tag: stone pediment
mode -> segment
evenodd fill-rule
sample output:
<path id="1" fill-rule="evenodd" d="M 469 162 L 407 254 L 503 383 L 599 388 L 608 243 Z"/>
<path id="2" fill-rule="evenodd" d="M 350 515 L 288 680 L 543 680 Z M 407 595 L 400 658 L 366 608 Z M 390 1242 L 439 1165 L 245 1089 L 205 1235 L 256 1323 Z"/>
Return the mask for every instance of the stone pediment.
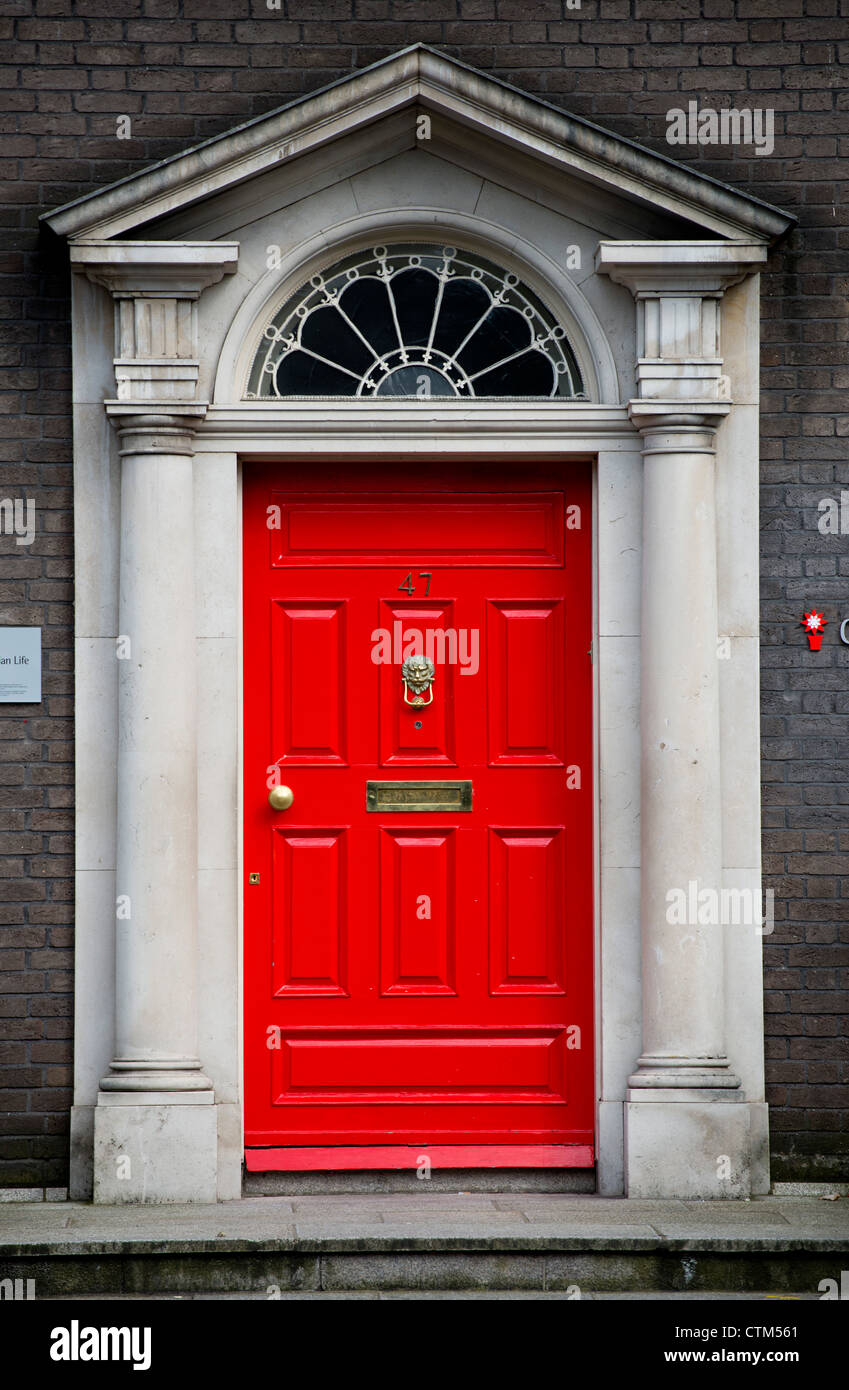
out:
<path id="1" fill-rule="evenodd" d="M 564 212 L 610 237 L 719 238 L 774 241 L 792 225 L 792 216 L 420 44 L 392 55 L 360 72 L 44 215 L 52 230 L 74 239 L 218 237 L 320 189 L 412 151 L 479 173 Z"/>

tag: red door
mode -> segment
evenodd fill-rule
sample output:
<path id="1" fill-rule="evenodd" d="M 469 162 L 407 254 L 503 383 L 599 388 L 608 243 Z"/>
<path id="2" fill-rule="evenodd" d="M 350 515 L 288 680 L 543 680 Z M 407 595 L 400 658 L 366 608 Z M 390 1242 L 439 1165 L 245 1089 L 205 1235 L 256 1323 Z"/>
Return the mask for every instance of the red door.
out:
<path id="1" fill-rule="evenodd" d="M 444 464 L 417 460 L 371 467 L 367 482 L 332 464 L 268 465 L 245 470 L 245 721 L 246 1146 L 251 1149 L 465 1146 L 465 1163 L 486 1162 L 487 1146 L 546 1146 L 563 1164 L 592 1162 L 592 857 L 590 465 Z M 410 655 L 430 657 L 434 677 L 429 687 L 402 682 L 402 661 Z M 273 810 L 267 796 L 281 782 L 294 794 L 289 809 Z M 250 1167 L 275 1166 L 252 1154 Z"/>

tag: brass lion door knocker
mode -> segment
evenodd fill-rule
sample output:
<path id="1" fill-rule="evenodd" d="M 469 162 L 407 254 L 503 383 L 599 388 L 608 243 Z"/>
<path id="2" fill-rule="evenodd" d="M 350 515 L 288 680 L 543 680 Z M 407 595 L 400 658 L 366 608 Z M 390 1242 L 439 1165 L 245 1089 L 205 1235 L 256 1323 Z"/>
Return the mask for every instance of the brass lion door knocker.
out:
<path id="1" fill-rule="evenodd" d="M 414 707 L 422 707 L 431 704 L 433 700 L 432 684 L 435 677 L 434 663 L 429 657 L 412 655 L 403 662 L 401 672 L 404 704 Z M 429 694 L 429 699 L 424 698 L 425 691 Z M 408 698 L 412 690 L 413 698 Z"/>

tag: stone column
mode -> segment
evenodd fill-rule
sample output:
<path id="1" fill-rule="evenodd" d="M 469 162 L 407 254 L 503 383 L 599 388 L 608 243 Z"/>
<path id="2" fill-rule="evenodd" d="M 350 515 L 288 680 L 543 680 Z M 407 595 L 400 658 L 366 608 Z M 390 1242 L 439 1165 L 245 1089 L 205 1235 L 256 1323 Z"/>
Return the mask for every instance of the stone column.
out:
<path id="1" fill-rule="evenodd" d="M 714 435 L 732 403 L 720 353 L 720 301 L 724 289 L 763 261 L 762 247 L 736 243 L 604 243 L 599 250 L 599 267 L 635 293 L 638 318 L 637 398 L 630 402 L 630 416 L 642 435 L 644 466 L 641 631 L 641 833 L 642 1051 L 630 1080 L 625 1117 L 625 1191 L 636 1197 L 732 1197 L 750 1194 L 752 1161 L 749 1110 L 725 1052 L 724 955 L 721 914 L 722 846 L 717 638 L 716 532 L 714 489 Z"/>
<path id="2" fill-rule="evenodd" d="M 644 442 L 642 599 L 641 604 L 641 892 L 643 935 L 643 1050 L 631 1088 L 734 1088 L 740 1084 L 728 1071 L 723 1038 L 723 978 L 721 934 L 709 924 L 687 921 L 683 933 L 671 928 L 667 915 L 680 916 L 667 894 L 680 887 L 688 917 L 691 882 L 700 888 L 721 884 L 722 854 L 720 804 L 713 437 L 709 416 L 637 416 Z"/>
<path id="3" fill-rule="evenodd" d="M 236 267 L 233 246 L 117 243 L 73 248 L 75 267 L 109 288 L 115 300 L 117 399 L 105 403 L 122 442 L 118 682 L 115 1056 L 101 1083 L 94 1128 L 94 1202 L 216 1201 L 217 1194 L 217 1123 L 212 1083 L 202 1070 L 197 1043 L 197 786 L 192 456 L 194 430 L 207 405 L 195 399 L 198 375 L 196 301 L 203 288 Z"/>

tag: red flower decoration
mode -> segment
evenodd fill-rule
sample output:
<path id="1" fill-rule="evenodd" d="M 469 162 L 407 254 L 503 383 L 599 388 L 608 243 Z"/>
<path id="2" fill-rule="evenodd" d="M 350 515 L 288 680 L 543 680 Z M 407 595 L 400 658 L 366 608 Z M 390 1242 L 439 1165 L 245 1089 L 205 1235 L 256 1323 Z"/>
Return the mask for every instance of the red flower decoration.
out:
<path id="1" fill-rule="evenodd" d="M 813 611 L 805 614 L 801 625 L 803 625 L 808 632 L 821 632 L 827 624 L 827 621 L 822 614 Z"/>
<path id="2" fill-rule="evenodd" d="M 810 613 L 805 613 L 801 624 L 805 630 L 809 643 L 809 649 L 813 651 L 819 651 L 824 631 L 827 621 L 822 614 L 812 610 Z"/>

